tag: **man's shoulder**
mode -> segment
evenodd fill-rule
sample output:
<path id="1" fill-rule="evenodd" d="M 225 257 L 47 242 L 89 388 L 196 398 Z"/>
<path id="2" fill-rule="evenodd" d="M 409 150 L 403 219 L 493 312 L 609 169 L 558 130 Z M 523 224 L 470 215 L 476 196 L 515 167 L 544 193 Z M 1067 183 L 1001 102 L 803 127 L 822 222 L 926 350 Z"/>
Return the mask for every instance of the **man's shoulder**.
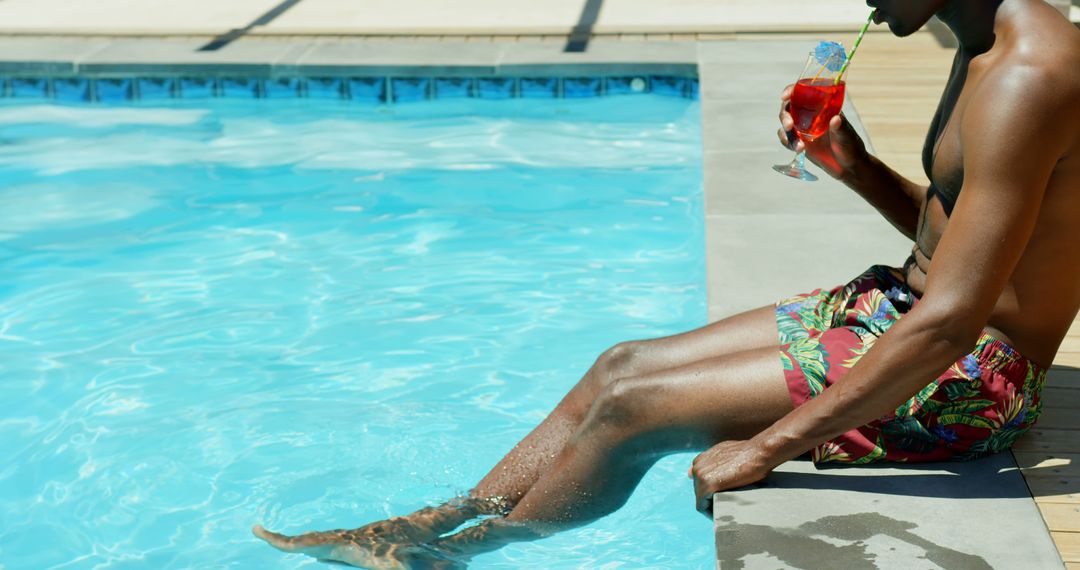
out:
<path id="1" fill-rule="evenodd" d="M 1049 57 L 1042 57 L 1024 50 L 1017 50 L 1002 54 L 985 72 L 974 94 L 973 106 L 984 111 L 974 113 L 972 118 L 980 121 L 997 120 L 1010 123 L 1021 120 L 1057 130 L 1052 127 L 1068 127 L 1073 131 L 1080 123 L 1080 70 L 1080 44 L 1076 49 L 1062 50 Z"/>
<path id="2" fill-rule="evenodd" d="M 1080 91 L 1080 32 L 1070 24 L 1066 35 L 1044 34 L 1029 35 L 1002 50 L 987 71 L 984 81 L 989 96 L 1018 98 L 1029 105 L 1036 102 L 1051 105 L 1074 107 Z"/>
<path id="3" fill-rule="evenodd" d="M 960 133 L 965 143 L 965 157 L 996 163 L 1035 165 L 1045 160 L 1055 161 L 1073 152 L 1080 139 L 1077 134 L 1080 129 L 1080 71 L 1080 65 L 1068 65 L 1069 69 L 1063 69 L 1054 63 L 1016 50 L 997 54 L 980 72 L 978 81 L 961 118 Z"/>

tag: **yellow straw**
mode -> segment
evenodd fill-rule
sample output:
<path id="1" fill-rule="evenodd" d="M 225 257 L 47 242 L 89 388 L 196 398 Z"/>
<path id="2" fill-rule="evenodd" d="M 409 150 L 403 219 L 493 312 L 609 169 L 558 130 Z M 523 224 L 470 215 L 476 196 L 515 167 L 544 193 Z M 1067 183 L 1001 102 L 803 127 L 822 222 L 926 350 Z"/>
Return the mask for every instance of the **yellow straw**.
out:
<path id="1" fill-rule="evenodd" d="M 856 53 L 869 27 L 873 21 L 874 12 L 872 10 L 865 24 L 860 32 L 846 61 L 842 67 L 834 82 L 834 85 L 838 85 Z"/>

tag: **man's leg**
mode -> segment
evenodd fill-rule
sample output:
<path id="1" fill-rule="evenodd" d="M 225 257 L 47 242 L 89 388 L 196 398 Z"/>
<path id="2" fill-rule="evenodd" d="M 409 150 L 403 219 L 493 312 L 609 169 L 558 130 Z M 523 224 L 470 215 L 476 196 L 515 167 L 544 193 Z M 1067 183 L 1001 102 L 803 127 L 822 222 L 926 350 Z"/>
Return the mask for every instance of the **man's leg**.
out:
<path id="1" fill-rule="evenodd" d="M 675 452 L 706 449 L 720 440 L 750 438 L 793 409 L 776 349 L 769 347 L 715 357 L 668 370 L 646 373 L 609 382 L 593 402 L 586 416 L 551 463 L 506 518 L 493 519 L 449 537 L 435 539 L 428 544 L 435 556 L 468 558 L 512 542 L 537 538 L 555 531 L 588 523 L 622 506 L 649 467 L 662 456 Z M 331 542 L 317 534 L 292 538 L 268 534 L 264 538 L 279 548 L 293 551 L 313 548 L 325 552 L 329 545 L 346 563 L 371 554 L 368 542 Z M 401 553 L 416 556 L 412 549 Z"/>
<path id="2" fill-rule="evenodd" d="M 618 509 L 630 495 L 640 479 L 656 460 L 673 452 L 702 451 L 722 441 L 751 438 L 770 426 L 793 409 L 777 349 L 765 348 L 709 359 L 678 368 L 615 381 L 598 397 L 587 417 L 550 470 L 530 490 L 509 516 L 510 520 L 550 522 L 574 526 L 592 521 Z"/>
<path id="3" fill-rule="evenodd" d="M 594 403 L 586 417 L 549 470 L 532 487 L 507 517 L 494 519 L 431 543 L 432 549 L 463 560 L 514 542 L 538 539 L 557 531 L 587 524 L 622 507 L 649 468 L 661 457 L 676 452 L 704 450 L 723 440 L 752 438 L 793 409 L 776 348 L 761 348 L 705 360 L 673 369 L 621 379 L 609 385 Z M 695 499 L 688 489 L 688 504 Z"/>
<path id="4" fill-rule="evenodd" d="M 597 397 L 615 380 L 676 368 L 707 359 L 758 348 L 779 346 L 779 342 L 774 307 L 767 306 L 733 316 L 686 333 L 652 340 L 623 343 L 603 353 L 573 389 L 567 394 L 550 414 L 520 442 L 470 491 L 469 496 L 477 498 L 506 497 L 508 506 L 514 506 L 548 468 L 585 417 Z"/>
<path id="5" fill-rule="evenodd" d="M 413 543 L 431 540 L 480 515 L 508 513 L 556 459 L 597 398 L 617 379 L 642 375 L 707 359 L 757 348 L 779 346 L 774 306 L 766 306 L 735 315 L 686 333 L 652 340 L 622 343 L 604 352 L 550 414 L 520 442 L 464 497 L 457 498 L 435 507 L 427 507 L 410 514 L 372 523 L 347 532 L 350 539 L 397 543 Z M 318 539 L 315 532 L 307 534 L 305 540 L 286 543 L 286 538 L 257 526 L 254 531 L 257 536 L 280 548 L 287 545 L 294 550 L 310 543 L 325 544 L 346 531 L 333 531 Z"/>

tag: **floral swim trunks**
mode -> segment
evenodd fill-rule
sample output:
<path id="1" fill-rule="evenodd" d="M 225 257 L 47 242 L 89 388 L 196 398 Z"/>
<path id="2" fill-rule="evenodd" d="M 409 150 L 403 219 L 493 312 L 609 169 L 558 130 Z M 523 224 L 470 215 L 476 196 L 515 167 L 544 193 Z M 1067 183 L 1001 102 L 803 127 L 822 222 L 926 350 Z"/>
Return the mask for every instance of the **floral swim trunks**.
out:
<path id="1" fill-rule="evenodd" d="M 1005 450 L 1032 427 L 1041 412 L 1040 394 L 1045 381 L 1046 371 L 985 331 L 972 351 L 892 413 L 843 434 L 811 450 L 814 463 L 831 462 L 862 464 L 883 461 L 929 461 L 971 459 Z M 785 378 L 794 406 L 804 404 L 841 378 L 870 348 L 876 340 L 919 301 L 898 269 L 876 264 L 849 284 L 778 301 L 776 310 Z"/>

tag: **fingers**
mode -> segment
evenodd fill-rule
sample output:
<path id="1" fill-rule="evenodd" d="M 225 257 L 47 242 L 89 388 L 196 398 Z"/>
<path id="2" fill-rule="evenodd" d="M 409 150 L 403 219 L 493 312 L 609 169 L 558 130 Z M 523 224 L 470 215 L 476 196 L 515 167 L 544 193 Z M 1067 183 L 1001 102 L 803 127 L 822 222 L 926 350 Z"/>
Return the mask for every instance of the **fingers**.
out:
<path id="1" fill-rule="evenodd" d="M 850 123 L 842 113 L 836 115 L 830 120 L 829 127 L 831 138 L 835 139 L 839 139 L 849 144 L 861 139 Z"/>
<path id="2" fill-rule="evenodd" d="M 781 101 L 786 104 L 790 100 L 794 90 L 795 84 L 790 84 L 783 89 L 781 95 Z"/>
<path id="3" fill-rule="evenodd" d="M 697 463 L 701 455 L 694 459 L 694 464 L 689 473 L 693 479 L 694 483 L 695 499 L 695 509 L 699 512 L 711 517 L 712 509 L 712 501 L 713 495 L 716 491 L 716 486 L 707 481 L 703 473 L 698 473 L 696 477 L 694 472 L 698 467 Z"/>
<path id="4" fill-rule="evenodd" d="M 850 136 L 845 132 L 843 119 L 838 115 L 830 119 L 829 128 L 830 140 L 834 153 L 846 151 L 851 144 Z"/>
<path id="5" fill-rule="evenodd" d="M 798 137 L 794 131 L 794 126 L 792 122 L 789 129 L 785 130 L 787 126 L 784 126 L 776 132 L 780 142 L 784 147 L 794 151 L 801 152 L 806 147 L 802 140 Z"/>
<path id="6" fill-rule="evenodd" d="M 795 125 L 794 120 L 790 113 L 787 104 L 781 110 L 779 117 L 781 127 L 778 131 L 778 136 L 782 145 L 788 148 L 793 148 L 792 145 L 797 139 L 794 132 Z"/>
<path id="7" fill-rule="evenodd" d="M 838 115 L 830 120 L 829 129 L 831 150 L 840 166 L 846 169 L 852 168 L 866 153 L 865 144 L 851 126 L 842 115 Z"/>
<path id="8" fill-rule="evenodd" d="M 790 113 L 790 100 L 794 89 L 794 85 L 789 85 L 781 92 L 781 106 L 779 114 L 779 119 L 781 127 L 778 133 L 778 137 L 782 145 L 790 149 L 794 149 L 793 144 L 797 144 L 797 139 L 794 133 L 794 121 Z"/>
<path id="9" fill-rule="evenodd" d="M 712 518 L 713 498 L 714 493 L 717 492 L 715 485 L 708 484 L 700 479 L 695 479 L 695 510 L 702 513 Z"/>
<path id="10" fill-rule="evenodd" d="M 713 518 L 713 494 L 711 493 L 706 497 L 699 501 L 697 506 L 697 510 L 710 518 Z"/>
<path id="11" fill-rule="evenodd" d="M 836 135 L 843 136 L 843 129 L 845 121 L 839 113 L 831 119 L 829 124 L 830 132 L 831 134 Z"/>
<path id="12" fill-rule="evenodd" d="M 794 120 L 790 112 L 790 108 L 786 106 L 781 109 L 780 120 L 782 130 L 786 132 L 793 132 L 795 127 Z"/>

